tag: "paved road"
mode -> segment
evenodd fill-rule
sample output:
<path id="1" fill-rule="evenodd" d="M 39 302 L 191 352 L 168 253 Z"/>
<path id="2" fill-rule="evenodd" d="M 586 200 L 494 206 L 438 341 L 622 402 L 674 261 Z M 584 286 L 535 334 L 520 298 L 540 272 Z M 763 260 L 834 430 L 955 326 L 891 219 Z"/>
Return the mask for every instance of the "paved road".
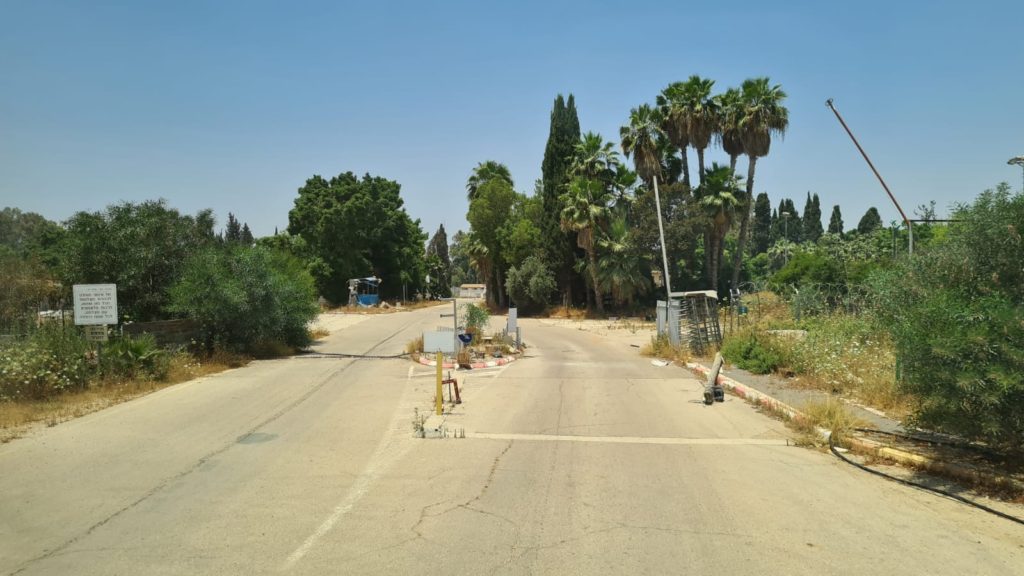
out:
<path id="1" fill-rule="evenodd" d="M 699 403 L 701 385 L 679 369 L 653 367 L 630 347 L 584 332 L 537 324 L 523 321 L 530 356 L 507 367 L 461 375 L 465 402 L 447 422 L 466 431 L 467 439 L 421 440 L 411 437 L 414 409 L 429 409 L 434 372 L 406 361 L 305 358 L 269 361 L 183 385 L 64 424 L 0 447 L 0 574 L 773 574 L 1024 574 L 1024 530 L 1008 522 L 934 496 L 876 479 L 822 454 L 786 445 L 787 430 L 735 399 L 709 409 Z M 320 348 L 325 351 L 394 354 L 423 327 L 439 323 L 437 308 L 368 318 L 333 335 Z"/>

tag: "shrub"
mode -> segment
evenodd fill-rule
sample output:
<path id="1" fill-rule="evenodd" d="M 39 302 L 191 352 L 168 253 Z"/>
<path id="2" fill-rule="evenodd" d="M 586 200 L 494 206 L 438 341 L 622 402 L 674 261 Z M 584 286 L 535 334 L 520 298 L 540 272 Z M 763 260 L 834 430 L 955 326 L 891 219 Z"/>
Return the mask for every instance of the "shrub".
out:
<path id="1" fill-rule="evenodd" d="M 512 299 L 524 313 L 539 311 L 543 309 L 548 299 L 558 288 L 553 274 L 540 258 L 533 255 L 524 260 L 520 266 L 511 268 L 508 272 L 506 283 L 507 290 Z"/>
<path id="2" fill-rule="evenodd" d="M 169 369 L 169 355 L 157 345 L 155 338 L 150 334 L 143 334 L 136 337 L 126 336 L 112 339 L 102 347 L 99 359 L 100 369 L 104 376 L 131 379 L 139 377 L 161 380 L 166 379 Z"/>
<path id="3" fill-rule="evenodd" d="M 915 424 L 1014 449 L 1024 449 L 1024 338 L 1024 242 L 1021 235 L 1024 224 L 1024 195 L 1011 193 L 1007 184 L 1001 184 L 996 190 L 983 192 L 972 206 L 959 206 L 955 216 L 960 222 L 951 226 L 943 241 L 936 242 L 890 270 L 873 275 L 871 282 L 880 320 L 890 330 L 902 368 L 901 387 L 918 400 L 912 420 Z"/>
<path id="4" fill-rule="evenodd" d="M 187 263 L 181 277 L 170 290 L 170 311 L 193 319 L 200 323 L 205 347 L 210 351 L 218 345 L 236 349 L 250 350 L 255 348 L 268 349 L 274 341 L 292 347 L 305 347 L 309 342 L 308 323 L 314 319 L 318 311 L 312 277 L 294 257 L 259 247 L 236 247 L 231 249 L 209 248 L 199 253 Z"/>
<path id="5" fill-rule="evenodd" d="M 739 332 L 727 338 L 723 344 L 721 352 L 724 358 L 740 368 L 756 374 L 767 374 L 778 370 L 786 364 L 786 359 L 782 350 L 771 336 L 759 335 L 753 332 Z"/>
<path id="6" fill-rule="evenodd" d="M 74 329 L 63 330 L 61 326 L 46 326 L 38 330 L 29 340 L 9 343 L 0 347 L 0 400 L 42 400 L 70 390 L 85 389 L 94 371 L 88 361 L 87 356 L 92 346 Z"/>
<path id="7" fill-rule="evenodd" d="M 482 334 L 482 331 L 488 326 L 490 315 L 487 309 L 470 303 L 464 304 L 462 310 L 464 326 L 467 331 L 476 334 Z"/>

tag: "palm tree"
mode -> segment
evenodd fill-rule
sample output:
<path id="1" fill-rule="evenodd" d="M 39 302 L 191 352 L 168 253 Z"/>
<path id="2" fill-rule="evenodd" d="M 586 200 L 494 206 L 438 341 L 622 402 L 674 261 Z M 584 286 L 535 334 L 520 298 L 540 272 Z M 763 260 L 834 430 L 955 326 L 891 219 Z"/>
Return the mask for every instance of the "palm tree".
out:
<path id="1" fill-rule="evenodd" d="M 745 153 L 739 130 L 739 123 L 743 115 L 743 104 L 741 91 L 735 88 L 730 88 L 724 93 L 716 96 L 718 109 L 718 125 L 716 131 L 716 138 L 730 158 L 730 168 L 735 172 L 737 157 Z"/>
<path id="2" fill-rule="evenodd" d="M 671 290 L 667 254 L 665 244 L 659 193 L 657 184 L 659 172 L 661 171 L 661 155 L 658 148 L 658 140 L 665 137 L 658 111 L 645 104 L 631 110 L 629 124 L 620 128 L 620 135 L 624 154 L 627 158 L 632 155 L 637 174 L 646 182 L 653 184 L 659 228 L 659 233 L 662 255 L 665 286 L 669 298 L 671 298 Z"/>
<path id="3" fill-rule="evenodd" d="M 492 160 L 488 160 L 477 164 L 469 178 L 468 178 L 466 187 L 468 200 L 471 201 L 476 198 L 478 189 L 489 181 L 496 179 L 505 180 L 510 186 L 514 188 L 514 184 L 508 167 L 501 163 Z"/>
<path id="4" fill-rule="evenodd" d="M 709 218 L 709 228 L 707 237 L 710 243 L 704 247 L 710 254 L 708 275 L 710 280 L 710 289 L 718 290 L 718 276 L 724 244 L 724 239 L 733 221 L 736 209 L 740 202 L 738 197 L 742 190 L 737 178 L 729 167 L 713 163 L 698 190 L 700 207 Z"/>
<path id="5" fill-rule="evenodd" d="M 577 232 L 577 245 L 586 252 L 590 276 L 598 311 L 603 314 L 603 301 L 598 278 L 598 268 L 596 256 L 596 240 L 597 232 L 603 226 L 609 212 L 609 205 L 614 197 L 603 182 L 578 176 L 570 182 L 568 190 L 562 197 L 563 209 L 559 217 L 562 230 Z"/>
<path id="6" fill-rule="evenodd" d="M 687 120 L 682 103 L 682 82 L 674 82 L 667 87 L 656 97 L 656 103 L 662 119 L 662 128 L 671 143 L 680 150 L 681 154 L 683 183 L 687 188 L 691 187 L 687 151 L 690 144 Z"/>
<path id="7" fill-rule="evenodd" d="M 471 232 L 465 240 L 464 249 L 466 255 L 468 256 L 470 265 L 477 270 L 478 277 L 482 279 L 485 285 L 487 294 L 487 301 L 491 302 L 494 295 L 492 278 L 493 266 L 493 258 L 487 246 L 477 237 Z"/>
<path id="8" fill-rule="evenodd" d="M 694 75 L 681 85 L 679 105 L 686 120 L 689 142 L 696 150 L 698 156 L 699 174 L 702 184 L 705 170 L 704 157 L 704 150 L 709 146 L 718 124 L 718 113 L 717 100 L 711 96 L 711 92 L 715 81 Z"/>
<path id="9" fill-rule="evenodd" d="M 742 106 L 742 115 L 737 124 L 744 151 L 749 160 L 746 187 L 746 199 L 752 198 L 757 158 L 765 156 L 769 153 L 772 136 L 782 137 L 788 126 L 788 111 L 782 103 L 786 95 L 779 85 L 772 86 L 767 77 L 744 80 L 741 88 Z M 734 267 L 731 285 L 737 286 L 745 247 L 750 208 L 742 211 L 738 244 L 733 260 Z"/>
<path id="10" fill-rule="evenodd" d="M 632 241 L 626 218 L 621 215 L 612 219 L 608 227 L 607 234 L 597 241 L 602 253 L 598 263 L 598 280 L 602 290 L 608 290 L 618 306 L 631 305 L 635 296 L 650 289 L 650 280 L 644 275 L 642 266 L 644 259 L 638 255 Z"/>
<path id="11" fill-rule="evenodd" d="M 605 142 L 600 134 L 592 132 L 586 132 L 575 146 L 575 156 L 568 172 L 573 176 L 582 176 L 589 179 L 600 179 L 604 181 L 610 181 L 616 169 L 620 164 L 618 154 L 614 149 L 614 145 L 610 142 Z"/>

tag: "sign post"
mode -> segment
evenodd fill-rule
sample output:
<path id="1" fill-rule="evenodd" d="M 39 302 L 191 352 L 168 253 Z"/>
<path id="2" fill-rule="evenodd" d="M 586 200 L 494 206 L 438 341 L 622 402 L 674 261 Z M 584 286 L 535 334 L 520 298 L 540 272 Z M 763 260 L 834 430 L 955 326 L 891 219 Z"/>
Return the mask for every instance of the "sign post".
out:
<path id="1" fill-rule="evenodd" d="M 442 385 L 443 355 L 441 352 L 437 352 L 436 357 L 436 399 L 435 403 L 436 411 L 436 415 L 440 416 L 442 413 L 442 404 L 443 400 L 442 395 L 443 394 Z"/>

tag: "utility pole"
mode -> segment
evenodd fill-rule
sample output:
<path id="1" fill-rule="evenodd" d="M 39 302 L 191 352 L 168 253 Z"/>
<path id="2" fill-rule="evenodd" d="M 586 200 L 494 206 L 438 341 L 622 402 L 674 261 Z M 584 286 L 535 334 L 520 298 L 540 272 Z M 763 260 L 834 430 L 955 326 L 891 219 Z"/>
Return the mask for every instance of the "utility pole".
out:
<path id="1" fill-rule="evenodd" d="M 826 102 L 827 107 L 831 109 L 840 123 L 851 139 L 877 178 L 897 209 L 908 229 L 909 239 L 909 254 L 913 256 L 913 229 L 912 224 L 904 212 L 880 174 L 874 166 L 870 159 L 853 134 L 833 104 L 833 99 L 829 98 Z"/>

